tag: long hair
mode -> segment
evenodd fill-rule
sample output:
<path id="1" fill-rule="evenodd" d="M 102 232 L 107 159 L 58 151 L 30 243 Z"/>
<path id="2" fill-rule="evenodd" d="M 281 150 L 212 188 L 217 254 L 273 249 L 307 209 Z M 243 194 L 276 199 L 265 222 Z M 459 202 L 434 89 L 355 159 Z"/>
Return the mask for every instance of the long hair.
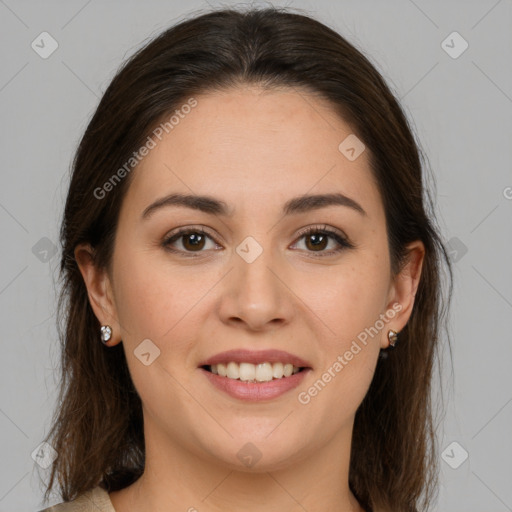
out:
<path id="1" fill-rule="evenodd" d="M 431 398 L 434 363 L 439 362 L 440 332 L 452 297 L 452 268 L 437 225 L 431 193 L 425 185 L 426 158 L 399 103 L 371 61 L 333 29 L 307 15 L 277 7 L 261 9 L 226 9 L 197 14 L 160 33 L 131 56 L 111 81 L 85 131 L 75 154 L 60 235 L 62 254 L 60 264 L 61 290 L 58 306 L 58 330 L 61 346 L 61 379 L 57 406 L 46 441 L 59 453 L 52 466 L 44 499 L 58 480 L 63 501 L 69 501 L 98 484 L 109 491 L 122 489 L 141 477 L 145 463 L 142 405 L 128 370 L 122 344 L 106 350 L 99 340 L 99 324 L 89 303 L 86 287 L 73 254 L 78 243 L 89 242 L 95 250 L 95 265 L 110 271 L 114 238 L 121 204 L 131 181 L 132 172 L 110 188 L 106 199 L 101 196 L 104 185 L 126 163 L 161 121 L 194 96 L 207 92 L 227 90 L 245 84 L 256 84 L 266 89 L 288 87 L 324 98 L 366 145 L 372 173 L 384 204 L 392 275 L 398 273 L 407 259 L 406 244 L 420 239 L 427 250 L 410 320 L 400 333 L 397 347 L 379 360 L 369 390 L 357 411 L 354 424 L 349 476 L 349 486 L 363 507 L 400 512 L 426 511 L 437 494 L 437 455 L 434 404 Z M 442 278 L 443 262 L 449 272 Z M 443 286 L 448 281 L 450 286 L 447 295 Z"/>

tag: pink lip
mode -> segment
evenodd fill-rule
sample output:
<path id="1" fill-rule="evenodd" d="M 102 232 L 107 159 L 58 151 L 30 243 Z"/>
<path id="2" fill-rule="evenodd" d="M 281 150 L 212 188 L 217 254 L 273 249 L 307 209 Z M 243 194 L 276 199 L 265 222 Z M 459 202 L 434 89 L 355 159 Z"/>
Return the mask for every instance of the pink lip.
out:
<path id="1" fill-rule="evenodd" d="M 284 364 L 290 363 L 297 367 L 311 368 L 311 364 L 299 357 L 284 351 L 278 350 L 266 350 L 254 351 L 243 349 L 234 349 L 217 354 L 200 363 L 198 367 L 209 365 L 220 364 L 218 363 L 226 364 L 230 362 L 240 363 L 245 362 L 255 364 L 265 363 L 266 362 L 271 363 L 280 362 Z"/>
<path id="2" fill-rule="evenodd" d="M 298 386 L 303 379 L 311 370 L 310 367 L 288 377 L 260 383 L 254 383 L 232 379 L 211 373 L 203 368 L 199 369 L 209 380 L 213 385 L 234 398 L 253 402 L 273 399 Z"/>

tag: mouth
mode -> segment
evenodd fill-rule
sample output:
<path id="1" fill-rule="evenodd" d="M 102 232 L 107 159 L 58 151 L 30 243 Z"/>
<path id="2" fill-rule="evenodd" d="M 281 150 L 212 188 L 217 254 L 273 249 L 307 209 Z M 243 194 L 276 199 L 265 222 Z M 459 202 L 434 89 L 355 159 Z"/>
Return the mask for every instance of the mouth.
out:
<path id="1" fill-rule="evenodd" d="M 229 379 L 252 383 L 260 383 L 287 378 L 309 368 L 301 366 L 296 366 L 290 363 L 274 362 L 275 363 L 266 362 L 255 364 L 246 362 L 238 363 L 234 361 L 226 363 L 222 363 L 200 366 L 205 370 L 215 375 Z"/>
<path id="2" fill-rule="evenodd" d="M 264 401 L 276 398 L 297 387 L 312 369 L 311 365 L 302 358 L 281 350 L 269 350 L 251 351 L 243 349 L 237 349 L 218 354 L 200 363 L 198 368 L 213 387 L 234 398 L 246 401 Z"/>

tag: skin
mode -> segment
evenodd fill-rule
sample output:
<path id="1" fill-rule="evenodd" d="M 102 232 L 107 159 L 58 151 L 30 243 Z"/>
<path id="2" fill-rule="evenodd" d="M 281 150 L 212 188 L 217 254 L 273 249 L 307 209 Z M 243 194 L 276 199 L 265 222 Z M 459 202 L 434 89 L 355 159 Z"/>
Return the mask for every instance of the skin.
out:
<path id="1" fill-rule="evenodd" d="M 139 163 L 121 209 L 113 256 L 112 275 L 92 265 L 89 245 L 77 246 L 75 255 L 88 290 L 90 302 L 100 323 L 112 326 L 113 334 L 108 346 L 123 343 L 131 375 L 143 403 L 147 468 L 137 483 L 109 495 L 117 512 L 178 510 L 222 512 L 231 511 L 363 511 L 348 487 L 348 468 L 354 416 L 371 383 L 380 350 L 389 347 L 388 330 L 400 331 L 409 320 L 421 272 L 425 246 L 419 241 L 410 245 L 410 261 L 398 276 L 391 276 L 383 205 L 369 168 L 368 149 L 351 162 L 337 148 L 352 130 L 326 102 L 304 92 L 288 89 L 265 91 L 252 85 L 195 97 L 199 104 Z M 201 360 L 233 348 L 286 350 L 307 360 L 313 369 L 299 387 L 267 402 L 250 403 L 232 398 L 213 387 L 197 367 Z M 402 308 L 306 406 L 298 401 L 298 393 L 309 389 L 362 332 L 398 303 Z M 147 205 L 171 192 L 205 194 L 222 199 L 234 213 L 230 218 L 176 206 L 161 208 L 145 221 L 140 218 Z M 340 192 L 360 203 L 367 215 L 344 206 L 333 206 L 284 217 L 281 211 L 284 202 L 299 195 Z M 300 236 L 301 228 L 326 224 L 345 235 L 356 247 L 332 253 L 339 246 L 333 238 L 316 250 L 309 236 Z M 205 228 L 210 236 L 196 251 L 186 236 L 171 245 L 178 253 L 167 252 L 162 245 L 166 236 L 181 227 Z M 247 263 L 234 250 L 249 235 L 264 249 L 255 262 Z M 149 338 L 162 351 L 147 367 L 133 353 L 142 340 Z M 253 467 L 246 467 L 236 455 L 247 442 L 252 442 L 263 456 Z"/>

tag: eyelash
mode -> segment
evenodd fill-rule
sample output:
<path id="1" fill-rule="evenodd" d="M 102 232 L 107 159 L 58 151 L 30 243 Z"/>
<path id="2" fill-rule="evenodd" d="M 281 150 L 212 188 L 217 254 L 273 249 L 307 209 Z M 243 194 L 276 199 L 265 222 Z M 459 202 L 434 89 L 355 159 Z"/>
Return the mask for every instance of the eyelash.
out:
<path id="1" fill-rule="evenodd" d="M 307 228 L 300 233 L 297 241 L 308 235 L 317 234 L 327 236 L 333 239 L 339 244 L 338 248 L 327 251 L 322 251 L 318 253 L 314 251 L 307 251 L 317 257 L 322 257 L 331 256 L 344 250 L 356 247 L 346 238 L 324 225 L 323 227 L 314 226 Z M 198 254 L 195 254 L 196 251 L 187 251 L 177 250 L 170 247 L 170 244 L 175 242 L 185 235 L 194 234 L 199 234 L 208 237 L 215 243 L 217 243 L 209 233 L 202 228 L 183 228 L 165 238 L 162 243 L 163 248 L 169 252 L 187 255 L 184 257 L 199 257 L 203 251 L 197 251 Z"/>

